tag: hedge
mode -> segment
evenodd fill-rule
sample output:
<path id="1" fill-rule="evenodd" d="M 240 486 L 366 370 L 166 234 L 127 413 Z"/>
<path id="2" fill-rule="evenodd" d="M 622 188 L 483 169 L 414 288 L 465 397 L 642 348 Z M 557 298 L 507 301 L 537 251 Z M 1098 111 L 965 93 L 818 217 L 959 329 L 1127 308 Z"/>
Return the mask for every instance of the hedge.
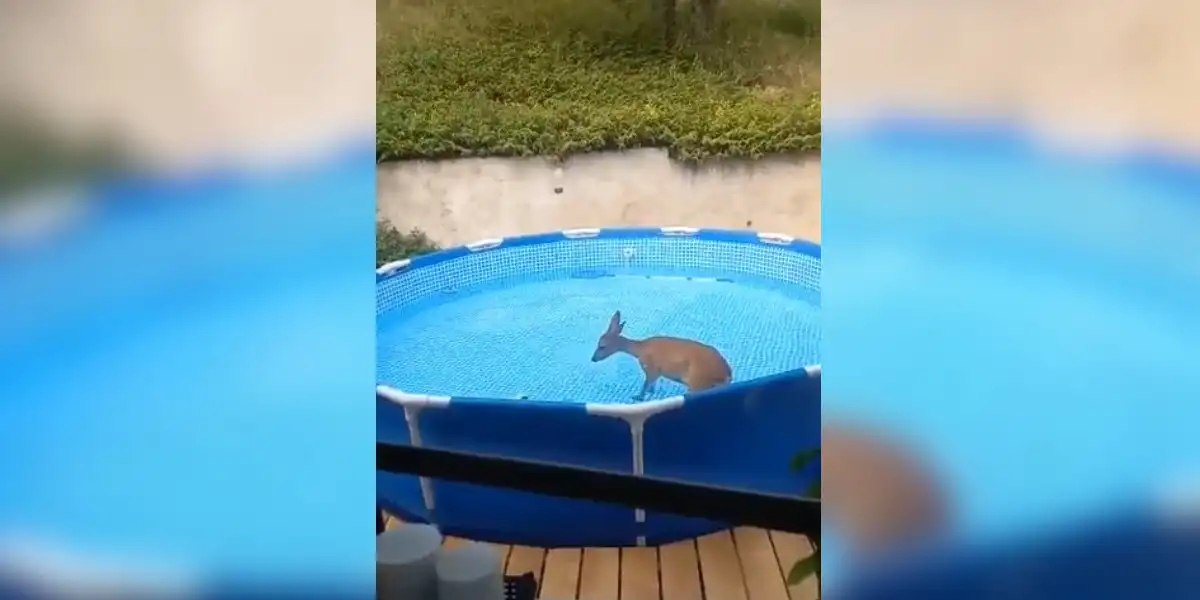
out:
<path id="1" fill-rule="evenodd" d="M 402 233 L 387 222 L 377 221 L 376 232 L 376 247 L 377 253 L 376 268 L 386 263 L 432 252 L 438 250 L 439 246 L 434 242 L 422 231 L 414 229 L 407 233 Z"/>
<path id="2" fill-rule="evenodd" d="M 791 40 L 733 9 L 751 0 L 727 0 L 722 29 L 703 40 L 685 39 L 672 51 L 664 50 L 651 14 L 638 8 L 654 4 L 640 0 L 581 0 L 560 5 L 561 0 L 527 0 L 522 4 L 495 0 L 450 0 L 427 4 L 420 0 L 400 0 L 402 13 L 390 26 L 384 16 L 377 52 L 377 153 L 380 160 L 477 156 L 567 155 L 589 151 L 653 146 L 668 148 L 677 158 L 746 157 L 820 150 L 820 81 L 801 85 L 776 79 L 798 67 L 790 62 L 813 40 Z"/>

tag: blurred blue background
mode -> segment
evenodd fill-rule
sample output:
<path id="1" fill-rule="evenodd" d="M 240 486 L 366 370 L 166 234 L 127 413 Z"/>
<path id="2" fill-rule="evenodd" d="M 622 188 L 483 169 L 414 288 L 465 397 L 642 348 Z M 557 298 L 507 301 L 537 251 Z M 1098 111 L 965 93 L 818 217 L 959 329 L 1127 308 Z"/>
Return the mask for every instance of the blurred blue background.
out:
<path id="1" fill-rule="evenodd" d="M 303 0 L 285 3 L 196 1 L 147 4 L 117 0 L 103 5 L 53 2 L 0 6 L 0 417 L 0 597 L 56 597 L 214 595 L 300 591 L 316 595 L 373 596 L 374 404 L 374 4 Z"/>
<path id="2" fill-rule="evenodd" d="M 277 169 L 233 169 L 182 176 L 126 179 L 88 186 L 76 203 L 87 210 L 38 244 L 6 247 L 0 261 L 0 482 L 0 554 L 9 558 L 38 553 L 41 562 L 64 552 L 92 565 L 114 562 L 143 575 L 185 579 L 193 585 L 273 583 L 310 584 L 373 594 L 374 548 L 370 530 L 374 491 L 374 147 L 370 138 Z"/>
<path id="3" fill-rule="evenodd" d="M 1136 519 L 1139 527 L 1152 527 L 1161 501 L 1173 491 L 1200 482 L 1199 388 L 1200 324 L 1200 166 L 1149 151 L 1085 156 L 1052 151 L 1031 134 L 1001 125 L 893 120 L 838 130 L 827 125 L 823 154 L 823 291 L 825 295 L 823 420 L 862 420 L 895 433 L 926 457 L 947 486 L 957 515 L 954 537 L 925 560 L 926 566 L 960 557 L 963 546 L 983 553 L 999 547 L 1027 562 L 998 561 L 983 569 L 995 577 L 973 579 L 975 587 L 940 588 L 945 597 L 973 597 L 1006 575 L 1018 573 L 1045 544 L 1099 528 L 1117 518 Z M 834 529 L 823 557 L 827 590 L 836 590 L 850 575 Z M 1042 569 L 1062 582 L 1087 577 L 1080 571 Z M 1028 592 L 1048 593 L 1051 578 L 1042 577 Z"/>

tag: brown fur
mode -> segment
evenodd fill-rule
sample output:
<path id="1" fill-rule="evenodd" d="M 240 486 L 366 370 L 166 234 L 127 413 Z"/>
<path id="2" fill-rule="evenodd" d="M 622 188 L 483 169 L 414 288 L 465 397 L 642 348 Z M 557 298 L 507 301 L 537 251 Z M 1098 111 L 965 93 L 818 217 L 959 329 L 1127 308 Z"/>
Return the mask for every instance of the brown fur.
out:
<path id="1" fill-rule="evenodd" d="M 852 547 L 864 551 L 880 550 L 904 541 L 940 532 L 947 525 L 948 509 L 944 491 L 927 468 L 914 455 L 898 445 L 874 433 L 847 426 L 825 425 L 822 429 L 822 492 L 823 508 L 845 532 Z"/>
<path id="2" fill-rule="evenodd" d="M 730 365 L 716 349 L 696 341 L 673 337 L 658 336 L 639 340 L 632 340 L 621 335 L 624 325 L 618 310 L 611 319 L 608 328 L 600 337 L 592 361 L 603 360 L 618 352 L 626 353 L 636 358 L 643 369 L 645 379 L 639 398 L 644 398 L 659 378 L 664 377 L 684 384 L 690 392 L 698 392 L 730 383 L 732 376 Z"/>

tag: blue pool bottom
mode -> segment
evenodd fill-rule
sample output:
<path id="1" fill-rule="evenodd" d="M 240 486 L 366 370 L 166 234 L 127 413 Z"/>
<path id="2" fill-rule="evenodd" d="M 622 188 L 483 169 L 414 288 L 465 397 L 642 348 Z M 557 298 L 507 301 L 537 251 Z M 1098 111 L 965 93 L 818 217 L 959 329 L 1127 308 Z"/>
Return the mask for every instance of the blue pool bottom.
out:
<path id="1" fill-rule="evenodd" d="M 405 392 L 503 399 L 530 399 L 554 402 L 629 402 L 641 390 L 642 372 L 635 358 L 619 354 L 596 364 L 589 360 L 613 312 L 619 309 L 627 324 L 624 335 L 635 339 L 661 334 L 697 340 L 717 348 L 733 367 L 735 381 L 746 381 L 818 363 L 818 311 L 801 292 L 778 285 L 769 285 L 734 277 L 701 279 L 626 275 L 622 276 L 527 281 L 469 288 L 405 310 L 382 314 L 379 321 L 378 354 L 380 381 Z M 650 398 L 663 398 L 687 392 L 681 384 L 662 378 Z"/>

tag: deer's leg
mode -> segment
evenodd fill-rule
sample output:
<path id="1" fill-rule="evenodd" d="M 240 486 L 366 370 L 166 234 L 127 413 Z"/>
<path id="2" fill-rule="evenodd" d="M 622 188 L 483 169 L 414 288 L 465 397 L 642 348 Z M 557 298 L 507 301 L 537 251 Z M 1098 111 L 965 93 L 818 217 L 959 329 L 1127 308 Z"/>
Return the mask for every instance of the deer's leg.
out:
<path id="1" fill-rule="evenodd" d="M 636 400 L 645 400 L 653 390 L 655 384 L 660 376 L 659 373 L 648 370 L 644 370 L 645 378 L 643 385 L 639 394 L 634 397 Z"/>

